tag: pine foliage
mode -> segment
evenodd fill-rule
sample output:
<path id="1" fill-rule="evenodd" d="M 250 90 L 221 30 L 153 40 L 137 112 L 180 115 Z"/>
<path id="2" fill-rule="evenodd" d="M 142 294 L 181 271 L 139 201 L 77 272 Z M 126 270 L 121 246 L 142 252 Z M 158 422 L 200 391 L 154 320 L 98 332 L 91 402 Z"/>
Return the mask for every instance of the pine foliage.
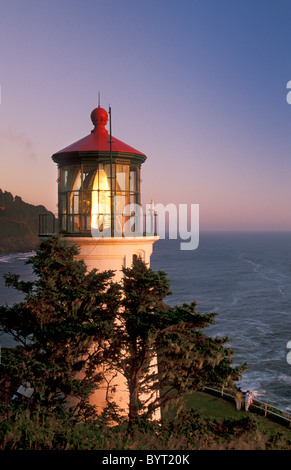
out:
<path id="1" fill-rule="evenodd" d="M 203 330 L 215 321 L 216 313 L 203 314 L 196 311 L 196 302 L 170 307 L 164 301 L 171 294 L 169 281 L 164 271 L 153 271 L 138 257 L 130 268 L 123 268 L 123 278 L 120 284 L 115 283 L 113 271 L 99 272 L 95 270 L 88 272 L 85 263 L 77 258 L 79 251 L 77 247 L 68 243 L 64 237 L 54 236 L 42 243 L 36 254 L 27 261 L 32 264 L 35 281 L 21 281 L 18 275 L 10 274 L 5 275 L 7 285 L 24 293 L 24 300 L 10 307 L 0 306 L 0 329 L 12 335 L 18 341 L 18 346 L 3 353 L 2 362 L 5 366 L 5 372 L 19 378 L 20 383 L 29 382 L 35 390 L 34 399 L 38 404 L 54 408 L 59 401 L 68 401 L 68 396 L 75 405 L 72 409 L 76 413 L 93 415 L 94 410 L 89 404 L 89 398 L 104 378 L 101 369 L 122 374 L 126 381 L 129 394 L 129 407 L 128 420 L 131 425 L 143 419 L 149 419 L 157 409 L 193 390 L 202 390 L 206 386 L 232 387 L 245 369 L 245 365 L 233 368 L 232 361 L 233 351 L 227 347 L 228 337 L 213 338 L 205 334 Z M 111 403 L 111 409 L 118 412 L 118 403 Z"/>
<path id="2" fill-rule="evenodd" d="M 22 291 L 25 295 L 24 301 L 11 307 L 5 306 L 0 307 L 0 328 L 14 337 L 19 345 L 14 349 L 6 350 L 2 361 L 8 371 L 18 376 L 21 382 L 27 381 L 33 385 L 38 402 L 51 406 L 55 403 L 56 396 L 65 398 L 69 396 L 77 400 L 79 409 L 88 406 L 88 400 L 101 378 L 95 369 L 103 362 L 106 340 L 110 334 L 118 306 L 119 286 L 112 281 L 113 273 L 109 271 L 100 273 L 96 271 L 87 272 L 84 262 L 75 258 L 78 253 L 77 247 L 68 243 L 61 236 L 54 236 L 42 243 L 36 255 L 27 260 L 32 266 L 37 280 L 28 282 L 20 281 L 18 275 L 9 274 L 5 276 L 7 285 Z"/>

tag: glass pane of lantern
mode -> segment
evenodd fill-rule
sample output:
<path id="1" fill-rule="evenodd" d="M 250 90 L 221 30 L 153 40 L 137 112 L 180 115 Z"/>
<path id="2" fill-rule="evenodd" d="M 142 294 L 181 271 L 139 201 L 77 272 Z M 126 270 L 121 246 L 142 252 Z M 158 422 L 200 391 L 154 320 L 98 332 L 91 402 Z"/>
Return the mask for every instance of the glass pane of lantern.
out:
<path id="1" fill-rule="evenodd" d="M 114 198 L 115 221 L 115 230 L 116 234 L 118 234 L 122 235 L 123 233 L 124 226 L 126 219 L 125 215 L 126 213 L 126 207 L 128 206 L 129 202 L 129 193 L 117 193 Z"/>
<path id="2" fill-rule="evenodd" d="M 93 185 L 93 189 L 104 190 L 110 190 L 110 175 L 108 175 L 106 170 L 107 170 L 103 164 L 99 164 L 99 166 L 95 176 Z"/>
<path id="3" fill-rule="evenodd" d="M 78 169 L 77 174 L 75 180 L 73 189 L 76 191 L 82 190 L 81 189 L 81 171 L 82 170 Z"/>
<path id="4" fill-rule="evenodd" d="M 68 205 L 69 209 L 69 213 L 74 214 L 78 214 L 79 212 L 79 191 L 71 191 L 73 192 L 68 192 L 68 200 L 69 204 Z"/>
<path id="5" fill-rule="evenodd" d="M 77 232 L 80 231 L 81 228 L 79 224 L 79 218 L 78 216 L 74 216 L 73 219 L 73 232 Z"/>
<path id="6" fill-rule="evenodd" d="M 91 227 L 91 217 L 87 215 L 85 216 L 84 217 L 84 230 L 86 231 L 90 231 Z"/>
<path id="7" fill-rule="evenodd" d="M 67 212 L 66 203 L 66 193 L 61 193 L 59 197 L 59 213 L 61 214 L 65 214 Z"/>
<path id="8" fill-rule="evenodd" d="M 92 190 L 97 168 L 97 165 L 91 166 L 93 165 L 84 165 L 83 168 L 83 189 L 86 190 Z"/>
<path id="9" fill-rule="evenodd" d="M 74 192 L 73 195 L 73 213 L 78 214 L 79 212 L 79 192 Z"/>
<path id="10" fill-rule="evenodd" d="M 91 212 L 91 192 L 87 191 L 82 191 L 82 208 L 81 212 L 84 214 L 90 214 Z"/>
<path id="11" fill-rule="evenodd" d="M 129 191 L 129 165 L 116 164 L 116 190 L 119 191 Z"/>
<path id="12" fill-rule="evenodd" d="M 110 164 L 104 164 L 103 167 L 109 183 L 109 187 L 111 187 L 110 180 L 111 182 L 111 171 Z M 115 166 L 116 165 L 112 164 L 112 181 L 113 183 L 112 188 L 114 191 L 115 187 Z"/>
<path id="13" fill-rule="evenodd" d="M 137 190 L 137 168 L 132 167 L 130 170 L 130 191 L 132 192 L 136 192 Z"/>
<path id="14" fill-rule="evenodd" d="M 141 231 L 142 223 L 142 212 L 141 207 L 138 203 L 138 197 L 137 193 L 131 193 L 129 199 L 130 204 L 129 205 L 127 213 L 129 215 L 129 219 L 127 221 L 127 231 L 130 231 L 130 235 L 140 235 Z"/>
<path id="15" fill-rule="evenodd" d="M 96 171 L 93 183 L 92 199 L 91 210 L 92 219 L 91 224 L 92 228 L 97 228 L 102 231 L 110 227 L 110 180 L 103 165 L 99 164 L 98 170 Z"/>
<path id="16" fill-rule="evenodd" d="M 72 191 L 73 190 L 80 190 L 81 188 L 81 171 L 79 167 L 70 167 L 67 173 L 66 190 Z"/>
<path id="17" fill-rule="evenodd" d="M 69 170 L 66 168 L 62 168 L 60 172 L 60 190 L 62 191 L 66 191 L 68 188 L 68 176 Z"/>
<path id="18" fill-rule="evenodd" d="M 67 216 L 63 214 L 61 214 L 60 217 L 60 229 L 61 233 L 67 231 Z"/>

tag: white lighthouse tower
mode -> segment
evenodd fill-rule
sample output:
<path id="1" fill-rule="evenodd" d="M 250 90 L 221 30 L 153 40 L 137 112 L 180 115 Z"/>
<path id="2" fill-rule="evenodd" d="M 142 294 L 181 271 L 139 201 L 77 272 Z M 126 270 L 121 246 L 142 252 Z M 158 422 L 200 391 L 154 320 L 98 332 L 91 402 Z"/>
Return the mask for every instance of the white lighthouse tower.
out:
<path id="1" fill-rule="evenodd" d="M 90 134 L 54 154 L 51 159 L 58 165 L 58 227 L 56 231 L 62 234 L 71 242 L 79 246 L 80 250 L 79 257 L 84 260 L 89 270 L 96 268 L 100 271 L 111 270 L 116 271 L 116 280 L 120 281 L 122 277 L 122 267 L 130 267 L 135 257 L 139 257 L 149 265 L 154 242 L 158 240 L 153 211 L 143 215 L 141 209 L 141 195 L 140 178 L 141 166 L 147 158 L 144 154 L 111 136 L 111 108 L 108 112 L 99 106 L 92 111 L 91 118 L 94 127 Z M 104 381 L 104 386 L 97 390 L 92 402 L 101 410 L 105 407 L 108 396 L 108 382 L 112 390 L 115 390 L 113 400 L 126 411 L 128 402 L 128 392 L 124 378 L 118 374 L 113 374 Z M 109 117 L 110 133 L 106 128 Z M 43 235 L 48 230 L 43 228 Z"/>
<path id="2" fill-rule="evenodd" d="M 80 256 L 86 263 L 89 270 L 95 268 L 99 270 L 115 270 L 117 279 L 122 278 L 121 267 L 130 267 L 135 256 L 139 256 L 144 261 L 149 264 L 154 242 L 158 240 L 153 213 L 143 214 L 138 209 L 141 205 L 140 173 L 142 164 L 146 159 L 145 155 L 117 139 L 111 136 L 111 118 L 110 121 L 110 134 L 106 128 L 109 116 L 106 110 L 99 106 L 91 112 L 91 117 L 94 127 L 90 134 L 53 155 L 52 160 L 58 164 L 58 231 L 80 247 Z"/>

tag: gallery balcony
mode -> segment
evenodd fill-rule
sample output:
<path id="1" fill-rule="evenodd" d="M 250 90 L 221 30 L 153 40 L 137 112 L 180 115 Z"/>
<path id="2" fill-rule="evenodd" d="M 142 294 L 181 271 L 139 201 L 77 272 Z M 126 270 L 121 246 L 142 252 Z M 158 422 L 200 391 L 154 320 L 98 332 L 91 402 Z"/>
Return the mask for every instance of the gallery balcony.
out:
<path id="1" fill-rule="evenodd" d="M 129 217 L 122 214 L 116 214 L 113 220 L 110 214 L 54 214 L 50 213 L 48 214 L 39 214 L 39 237 L 47 237 L 56 234 L 61 234 L 70 237 L 96 237 L 100 238 L 125 237 L 158 236 L 157 231 L 157 214 L 148 214 L 134 215 Z M 113 224 L 113 231 L 111 228 Z"/>

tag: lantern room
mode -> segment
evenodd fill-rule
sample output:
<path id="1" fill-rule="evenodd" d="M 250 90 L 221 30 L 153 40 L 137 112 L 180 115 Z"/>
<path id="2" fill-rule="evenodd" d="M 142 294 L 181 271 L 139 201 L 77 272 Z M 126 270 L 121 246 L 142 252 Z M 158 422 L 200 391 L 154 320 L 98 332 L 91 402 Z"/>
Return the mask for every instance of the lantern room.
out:
<path id="1" fill-rule="evenodd" d="M 84 260 L 88 269 L 113 270 L 118 281 L 122 276 L 122 267 L 130 267 L 137 256 L 149 265 L 154 243 L 158 240 L 156 222 L 156 215 L 151 204 L 147 213 L 143 212 L 141 202 L 140 174 L 142 165 L 146 160 L 146 155 L 112 136 L 111 129 L 111 108 L 107 111 L 100 107 L 100 101 L 98 107 L 91 112 L 91 120 L 94 127 L 88 135 L 52 155 L 52 159 L 58 165 L 58 214 L 52 218 L 45 214 L 40 214 L 39 225 L 39 236 L 43 239 L 54 233 L 61 233 L 71 242 L 77 244 L 80 249 L 79 258 Z M 109 123 L 109 133 L 106 127 Z"/>
<path id="2" fill-rule="evenodd" d="M 138 210 L 141 204 L 140 183 L 140 168 L 147 158 L 144 154 L 111 136 L 111 111 L 109 107 L 109 115 L 100 105 L 91 112 L 91 119 L 94 127 L 89 135 L 53 155 L 52 160 L 58 164 L 58 218 L 59 232 L 71 236 L 85 236 L 108 237 L 139 235 L 144 229 L 144 223 Z M 110 133 L 106 128 L 109 119 L 110 125 Z"/>

